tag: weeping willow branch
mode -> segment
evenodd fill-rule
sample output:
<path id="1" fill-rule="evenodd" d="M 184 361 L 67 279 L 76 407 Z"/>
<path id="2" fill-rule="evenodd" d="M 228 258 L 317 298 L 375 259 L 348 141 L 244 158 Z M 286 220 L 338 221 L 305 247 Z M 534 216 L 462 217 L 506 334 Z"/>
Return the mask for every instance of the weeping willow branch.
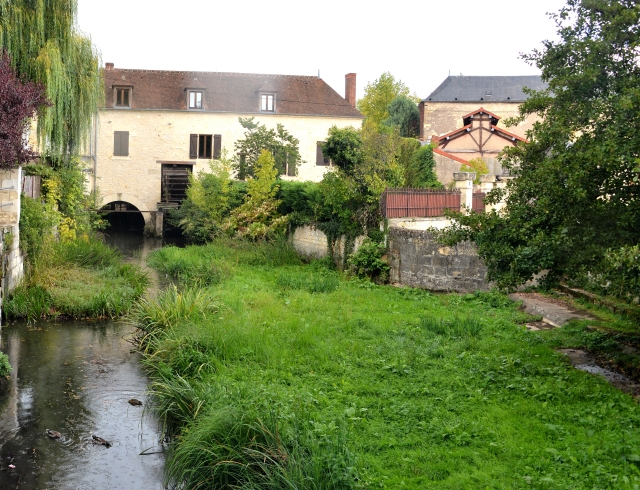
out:
<path id="1" fill-rule="evenodd" d="M 92 117 L 103 98 L 103 86 L 101 76 L 99 54 L 89 39 L 81 34 L 76 28 L 77 0 L 0 0 L 0 47 L 4 47 L 11 56 L 15 70 L 20 76 L 44 84 L 47 96 L 52 105 L 39 116 L 37 129 L 39 146 L 51 156 L 64 159 L 80 151 L 90 132 Z"/>

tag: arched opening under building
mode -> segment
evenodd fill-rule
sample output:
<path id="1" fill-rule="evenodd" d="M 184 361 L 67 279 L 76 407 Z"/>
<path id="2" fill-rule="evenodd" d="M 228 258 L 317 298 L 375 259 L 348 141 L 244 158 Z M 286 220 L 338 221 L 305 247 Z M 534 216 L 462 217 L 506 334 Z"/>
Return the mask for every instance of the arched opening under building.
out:
<path id="1" fill-rule="evenodd" d="M 145 223 L 143 215 L 137 207 L 125 201 L 113 201 L 102 207 L 100 211 L 104 211 L 103 218 L 108 222 L 108 226 L 106 232 L 115 232 L 117 231 L 137 233 L 143 234 Z"/>

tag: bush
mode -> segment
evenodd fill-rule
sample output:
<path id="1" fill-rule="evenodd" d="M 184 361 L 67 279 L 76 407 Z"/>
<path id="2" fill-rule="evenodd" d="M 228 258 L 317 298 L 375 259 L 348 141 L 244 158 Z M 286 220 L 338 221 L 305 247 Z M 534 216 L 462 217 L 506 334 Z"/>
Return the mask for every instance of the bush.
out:
<path id="1" fill-rule="evenodd" d="M 4 377 L 8 375 L 12 370 L 11 365 L 10 367 L 8 356 L 0 351 L 0 377 Z"/>
<path id="2" fill-rule="evenodd" d="M 467 164 L 463 164 L 460 169 L 460 172 L 472 172 L 476 173 L 476 177 L 474 180 L 474 184 L 480 184 L 480 175 L 488 175 L 489 171 L 488 167 L 485 161 L 482 158 L 478 157 L 468 161 Z"/>
<path id="3" fill-rule="evenodd" d="M 376 242 L 367 237 L 356 252 L 349 257 L 348 262 L 355 274 L 361 277 L 367 277 L 382 282 L 387 280 L 390 268 L 387 262 L 382 258 L 386 253 L 386 245 Z"/>

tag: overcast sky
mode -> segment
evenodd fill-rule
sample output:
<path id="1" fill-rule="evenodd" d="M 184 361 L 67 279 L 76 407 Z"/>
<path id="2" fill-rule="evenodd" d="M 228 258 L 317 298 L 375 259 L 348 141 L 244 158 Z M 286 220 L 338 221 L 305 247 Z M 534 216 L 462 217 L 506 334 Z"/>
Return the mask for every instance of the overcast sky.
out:
<path id="1" fill-rule="evenodd" d="M 290 74 L 320 76 L 340 94 L 344 96 L 344 74 L 357 72 L 357 97 L 362 97 L 365 86 L 387 71 L 424 99 L 449 75 L 516 75 L 539 74 L 538 70 L 520 59 L 518 54 L 541 47 L 541 40 L 555 38 L 556 27 L 546 13 L 558 11 L 565 3 L 559 0 L 491 0 L 424 1 L 410 0 L 380 3 L 348 0 L 315 2 L 276 0 L 269 2 L 251 0 L 233 1 L 182 0 L 177 2 L 150 0 L 78 0 L 79 28 L 91 38 L 101 53 L 103 62 L 111 62 L 121 68 Z"/>

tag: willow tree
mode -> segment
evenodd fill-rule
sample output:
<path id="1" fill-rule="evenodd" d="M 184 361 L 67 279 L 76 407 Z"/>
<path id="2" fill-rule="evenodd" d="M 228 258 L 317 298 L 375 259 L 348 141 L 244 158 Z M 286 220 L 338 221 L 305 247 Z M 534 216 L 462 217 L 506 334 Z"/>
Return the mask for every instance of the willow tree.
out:
<path id="1" fill-rule="evenodd" d="M 15 70 L 22 77 L 42 84 L 45 88 L 47 99 L 53 104 L 38 117 L 37 131 L 39 144 L 49 154 L 57 159 L 76 154 L 89 135 L 92 120 L 103 93 L 99 57 L 90 40 L 79 32 L 76 26 L 77 0 L 0 0 L 0 44 L 11 56 Z"/>

